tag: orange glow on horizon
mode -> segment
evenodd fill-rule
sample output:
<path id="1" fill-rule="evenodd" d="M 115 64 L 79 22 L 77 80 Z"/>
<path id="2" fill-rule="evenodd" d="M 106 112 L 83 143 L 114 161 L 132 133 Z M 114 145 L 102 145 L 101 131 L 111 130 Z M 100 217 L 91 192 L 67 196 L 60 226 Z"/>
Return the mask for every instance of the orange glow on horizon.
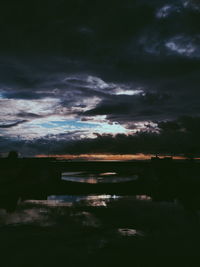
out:
<path id="1" fill-rule="evenodd" d="M 150 160 L 151 158 L 156 156 L 152 154 L 144 154 L 140 153 L 142 154 L 84 154 L 74 155 L 70 154 L 56 155 L 43 155 L 45 154 L 36 155 L 37 158 L 53 157 L 59 160 L 74 160 L 101 161 L 119 161 L 138 160 Z M 183 156 L 173 156 L 173 159 L 179 160 L 183 160 L 187 158 Z M 162 155 L 158 157 L 161 158 L 162 158 L 166 156 L 167 155 Z"/>

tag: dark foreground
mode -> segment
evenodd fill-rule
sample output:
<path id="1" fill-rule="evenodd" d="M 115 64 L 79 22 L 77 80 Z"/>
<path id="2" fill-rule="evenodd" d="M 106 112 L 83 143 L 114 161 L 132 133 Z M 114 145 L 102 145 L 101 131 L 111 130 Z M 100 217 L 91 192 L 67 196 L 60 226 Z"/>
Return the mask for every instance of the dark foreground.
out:
<path id="1" fill-rule="evenodd" d="M 179 266 L 184 267 L 200 266 L 199 244 L 200 238 L 200 219 L 199 215 L 200 203 L 200 164 L 193 162 L 159 161 L 152 162 L 124 163 L 57 163 L 34 160 L 0 160 L 0 232 L 1 240 L 0 245 L 1 265 L 8 267 L 12 266 L 16 267 L 65 266 L 125 266 L 147 267 Z M 115 172 L 122 177 L 133 177 L 131 181 L 121 183 L 101 183 L 97 184 L 81 183 L 61 180 L 61 172 L 82 171 L 86 173 L 91 170 L 95 176 L 99 172 Z"/>
<path id="2" fill-rule="evenodd" d="M 138 266 L 200 266 L 199 244 L 200 236 L 199 214 L 191 214 L 183 209 L 179 203 L 153 202 L 148 198 L 136 196 L 138 197 L 127 197 L 117 198 L 110 200 L 95 199 L 91 200 L 82 200 L 73 204 L 66 203 L 42 202 L 33 202 L 29 201 L 21 202 L 13 213 L 8 213 L 4 210 L 0 210 L 0 231 L 1 241 L 0 246 L 2 266 L 13 266 L 18 267 L 28 266 L 32 267 L 45 266 Z"/>

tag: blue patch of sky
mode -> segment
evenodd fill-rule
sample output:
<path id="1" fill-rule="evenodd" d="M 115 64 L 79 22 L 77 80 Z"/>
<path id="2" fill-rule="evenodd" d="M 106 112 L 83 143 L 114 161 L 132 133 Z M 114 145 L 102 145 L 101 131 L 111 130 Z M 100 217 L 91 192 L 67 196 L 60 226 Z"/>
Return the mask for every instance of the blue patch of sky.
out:
<path id="1" fill-rule="evenodd" d="M 55 128 L 67 126 L 70 128 L 74 127 L 75 128 L 92 128 L 100 126 L 98 125 L 100 124 L 89 123 L 81 122 L 77 120 L 70 120 L 66 121 L 52 121 L 44 123 L 36 124 L 45 128 Z"/>

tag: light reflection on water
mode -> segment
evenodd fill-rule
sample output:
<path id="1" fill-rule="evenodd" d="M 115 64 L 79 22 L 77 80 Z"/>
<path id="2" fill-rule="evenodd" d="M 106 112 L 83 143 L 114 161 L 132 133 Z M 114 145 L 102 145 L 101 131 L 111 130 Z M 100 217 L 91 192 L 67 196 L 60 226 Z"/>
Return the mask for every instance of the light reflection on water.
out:
<path id="1" fill-rule="evenodd" d="M 48 197 L 48 199 L 44 202 L 42 203 L 47 203 L 47 205 L 70 206 L 74 205 L 72 204 L 81 203 L 82 205 L 89 206 L 102 206 L 106 207 L 109 203 L 119 199 L 126 198 L 130 198 L 141 201 L 152 201 L 152 199 L 150 196 L 146 195 L 138 195 L 130 197 L 131 196 L 123 196 L 111 195 L 107 195 L 103 194 L 105 195 L 95 195 L 79 196 L 69 195 L 59 196 L 53 195 Z"/>
<path id="2" fill-rule="evenodd" d="M 67 218 L 71 218 L 76 221 L 80 221 L 81 224 L 85 226 L 99 227 L 100 223 L 98 221 L 91 213 L 84 211 L 78 211 L 73 214 L 73 209 L 69 209 L 77 204 L 79 208 L 80 207 L 88 207 L 86 206 L 95 207 L 107 207 L 107 204 L 120 198 L 115 195 L 99 195 L 77 196 L 73 196 L 67 195 L 59 196 L 53 195 L 44 200 L 26 200 L 20 203 L 15 212 L 9 213 L 4 210 L 0 210 L 0 226 L 5 225 L 37 225 L 45 227 L 49 226 L 53 226 L 59 222 L 59 217 L 63 216 Z M 65 207 L 69 208 L 66 211 Z"/>
<path id="3" fill-rule="evenodd" d="M 52 207 L 71 207 L 73 204 L 73 202 L 62 202 L 58 200 L 52 200 L 49 199 L 45 200 L 27 200 L 23 202 L 27 204 L 42 205 Z"/>
<path id="4" fill-rule="evenodd" d="M 135 229 L 125 228 L 120 228 L 119 227 L 118 232 L 121 236 L 127 237 L 131 237 L 132 235 L 132 237 L 137 236 L 144 236 L 144 233 Z"/>
<path id="5" fill-rule="evenodd" d="M 21 201 L 15 211 L 11 213 L 7 212 L 3 209 L 0 209 L 0 226 L 7 225 L 36 225 L 44 227 L 59 225 L 63 217 L 67 223 L 74 220 L 84 226 L 96 227 L 100 227 L 101 223 L 97 219 L 94 214 L 87 211 L 87 207 L 92 207 L 96 208 L 100 207 L 108 209 L 112 208 L 114 204 L 115 207 L 119 207 L 119 211 L 127 203 L 132 203 L 133 207 L 137 201 L 150 201 L 151 199 L 147 196 L 144 195 L 140 196 L 122 196 L 124 197 L 113 195 L 88 195 L 84 196 L 56 195 L 51 195 L 45 200 L 29 200 Z M 136 230 L 127 228 L 119 228 L 116 234 L 126 237 L 131 236 L 142 236 L 142 234 Z"/>
<path id="6" fill-rule="evenodd" d="M 79 203 L 85 206 L 102 206 L 106 207 L 109 202 L 119 199 L 121 197 L 114 195 L 93 195 L 83 196 L 65 195 L 52 195 L 48 197 L 47 200 L 27 200 L 24 202 L 29 203 L 30 203 L 38 205 L 51 206 L 66 207 L 70 207 Z"/>
<path id="7" fill-rule="evenodd" d="M 150 196 L 146 195 L 137 195 L 135 196 L 136 200 L 147 201 L 152 201 L 152 198 Z"/>
<path id="8" fill-rule="evenodd" d="M 29 208 L 19 209 L 12 213 L 8 213 L 4 210 L 0 210 L 0 226 L 7 225 L 12 225 L 16 226 L 23 225 L 37 225 L 45 227 L 50 226 L 51 226 L 55 223 L 51 221 L 49 217 L 48 210 L 44 209 L 45 208 L 29 207 Z"/>
<path id="9" fill-rule="evenodd" d="M 98 207 L 102 206 L 103 207 L 107 207 L 108 204 L 114 201 L 121 199 L 130 198 L 134 200 L 134 199 L 138 201 L 152 201 L 151 197 L 147 195 L 143 195 L 129 196 L 125 196 L 109 195 L 103 194 L 105 195 L 82 195 L 78 196 L 74 195 L 54 195 L 48 196 L 47 200 L 27 200 L 23 203 L 28 203 L 38 205 L 42 205 L 52 207 L 71 207 L 74 205 L 90 206 L 94 207 Z"/>
<path id="10" fill-rule="evenodd" d="M 115 172 L 94 173 L 84 172 L 63 172 L 62 175 L 62 179 L 68 181 L 76 182 L 89 183 L 95 184 L 98 183 L 113 183 L 122 182 L 133 181 L 138 179 L 138 175 L 136 175 L 122 176 Z"/>

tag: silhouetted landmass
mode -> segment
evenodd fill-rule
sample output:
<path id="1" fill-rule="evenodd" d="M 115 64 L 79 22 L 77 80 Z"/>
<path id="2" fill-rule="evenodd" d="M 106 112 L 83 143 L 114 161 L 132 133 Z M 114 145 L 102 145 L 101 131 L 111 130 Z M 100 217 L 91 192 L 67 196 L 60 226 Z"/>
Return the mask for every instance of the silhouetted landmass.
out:
<path id="1" fill-rule="evenodd" d="M 200 170 L 200 163 L 193 160 L 178 161 L 168 157 L 164 159 L 155 157 L 148 161 L 122 162 L 89 162 L 57 161 L 52 158 L 33 159 L 9 158 L 0 158 L 0 219 L 0 225 L 2 260 L 9 266 L 56 266 L 64 263 L 70 266 L 129 266 L 133 265 L 138 267 L 155 266 L 195 266 L 199 266 L 198 246 L 200 234 L 199 227 L 199 220 L 197 211 L 200 206 L 199 190 L 200 186 L 199 174 Z M 66 194 L 74 195 L 101 194 L 111 194 L 124 195 L 124 197 L 112 202 L 107 207 L 91 206 L 86 206 L 82 203 L 69 207 L 35 205 L 22 200 L 33 199 L 46 199 L 50 195 L 64 195 Z M 61 173 L 66 171 L 79 171 L 96 173 L 111 171 L 116 172 L 123 177 L 138 175 L 138 179 L 126 182 L 91 184 L 61 180 Z M 126 195 L 150 195 L 153 201 L 141 201 Z M 12 213 L 3 213 L 1 208 L 3 208 Z M 174 202 L 179 202 L 179 206 Z"/>
<path id="2" fill-rule="evenodd" d="M 193 160 L 174 160 L 169 157 L 162 159 L 157 157 L 153 158 L 149 161 L 110 162 L 95 162 L 57 161 L 52 158 L 27 158 L 21 159 L 16 157 L 16 155 L 13 151 L 8 157 L 0 159 L 0 171 L 1 175 L 0 181 L 1 185 L 0 194 L 1 199 L 10 196 L 18 196 L 25 199 L 31 198 L 34 199 L 45 199 L 49 195 L 60 195 L 67 194 L 74 195 L 97 194 L 105 194 L 130 195 L 145 194 L 151 196 L 154 201 L 173 201 L 177 198 L 186 209 L 196 211 L 200 206 L 200 199 L 199 195 L 200 181 L 199 175 L 200 173 L 200 163 Z M 137 175 L 138 179 L 133 179 L 132 181 L 116 183 L 101 183 L 93 184 L 68 181 L 61 180 L 61 174 L 66 171 L 79 171 L 102 172 L 113 171 L 122 176 L 132 176 Z"/>

